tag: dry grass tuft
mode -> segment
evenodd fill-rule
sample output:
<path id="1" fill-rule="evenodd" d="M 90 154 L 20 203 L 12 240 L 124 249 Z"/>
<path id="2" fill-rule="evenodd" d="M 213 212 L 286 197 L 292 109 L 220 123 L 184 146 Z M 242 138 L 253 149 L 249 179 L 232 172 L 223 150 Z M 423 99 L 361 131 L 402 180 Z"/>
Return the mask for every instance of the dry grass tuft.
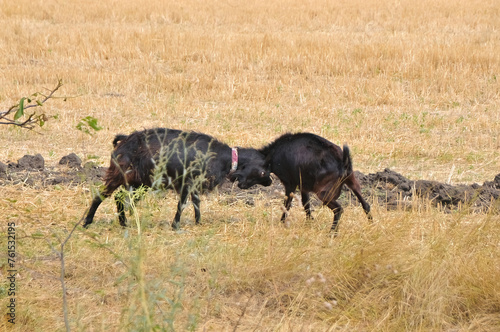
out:
<path id="1" fill-rule="evenodd" d="M 368 224 L 360 207 L 347 209 L 342 221 L 340 236 L 333 239 L 328 231 L 333 215 L 326 209 L 317 210 L 315 221 L 304 222 L 301 217 L 294 219 L 286 230 L 279 221 L 281 212 L 278 201 L 256 200 L 253 207 L 240 202 L 228 208 L 225 197 L 208 197 L 203 201 L 204 225 L 193 226 L 191 214 L 186 213 L 184 231 L 176 233 L 159 223 L 172 218 L 176 195 L 169 194 L 163 201 L 148 195 L 137 211 L 143 223 L 142 237 L 134 227 L 123 230 L 104 213 L 88 231 L 79 228 L 70 241 L 66 254 L 66 281 L 72 327 L 87 330 L 105 329 L 124 330 L 156 325 L 179 329 L 238 330 L 290 330 L 299 326 L 306 330 L 465 330 L 493 330 L 500 326 L 496 314 L 500 305 L 498 267 L 500 257 L 498 219 L 495 215 L 444 214 L 435 210 L 386 212 L 375 206 L 376 223 Z M 8 220 L 17 220 L 19 229 L 20 267 L 19 286 L 20 294 L 18 330 L 29 330 L 35 325 L 44 330 L 50 328 L 63 329 L 60 284 L 58 278 L 59 262 L 47 242 L 56 243 L 55 234 L 63 236 L 83 211 L 61 206 L 45 209 L 54 193 L 44 194 L 26 193 L 25 199 L 30 201 L 29 213 L 22 211 L 21 202 L 1 204 Z M 70 201 L 84 203 L 78 190 L 64 189 L 62 193 Z M 104 202 L 103 211 L 111 210 L 113 202 Z M 67 221 L 59 221 L 63 211 L 67 214 Z M 29 220 L 19 216 L 31 215 Z"/>

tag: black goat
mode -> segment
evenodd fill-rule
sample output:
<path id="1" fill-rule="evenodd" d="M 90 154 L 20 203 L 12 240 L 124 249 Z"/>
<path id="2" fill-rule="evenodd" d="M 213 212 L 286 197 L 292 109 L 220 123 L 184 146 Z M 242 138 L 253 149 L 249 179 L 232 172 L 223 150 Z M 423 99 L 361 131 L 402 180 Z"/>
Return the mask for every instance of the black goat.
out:
<path id="1" fill-rule="evenodd" d="M 338 222 L 342 213 L 342 206 L 336 201 L 340 195 L 342 187 L 345 183 L 354 193 L 362 205 L 365 212 L 371 222 L 370 205 L 362 198 L 360 185 L 353 173 L 351 157 L 348 147 L 344 145 L 343 150 L 338 146 L 319 136 L 309 133 L 300 133 L 292 134 L 288 133 L 283 135 L 270 144 L 259 150 L 266 158 L 266 167 L 280 179 L 285 188 L 286 197 L 284 205 L 287 211 L 290 209 L 294 191 L 298 188 L 301 192 L 302 201 L 307 217 L 311 219 L 310 198 L 309 193 L 314 192 L 320 200 L 334 212 L 334 218 L 331 230 L 337 232 Z M 285 221 L 287 212 L 284 212 L 280 220 Z"/>
<path id="2" fill-rule="evenodd" d="M 92 222 L 96 211 L 103 199 L 110 196 L 118 187 L 124 186 L 133 190 L 141 186 L 158 188 L 162 187 L 175 189 L 180 195 L 176 214 L 172 226 L 174 230 L 178 228 L 181 215 L 190 194 L 194 207 L 196 223 L 200 221 L 200 202 L 199 193 L 205 190 L 212 190 L 227 177 L 231 182 L 238 181 L 238 187 L 245 190 L 256 184 L 268 186 L 272 183 L 269 172 L 264 168 L 264 156 L 255 149 L 247 148 L 232 148 L 210 136 L 200 133 L 161 128 L 147 130 L 135 132 L 128 136 L 124 135 L 117 135 L 113 141 L 114 149 L 111 157 L 111 161 L 105 177 L 105 188 L 94 198 L 85 220 L 84 227 L 88 227 Z M 115 197 L 120 223 L 124 227 L 126 222 L 123 199 Z"/>

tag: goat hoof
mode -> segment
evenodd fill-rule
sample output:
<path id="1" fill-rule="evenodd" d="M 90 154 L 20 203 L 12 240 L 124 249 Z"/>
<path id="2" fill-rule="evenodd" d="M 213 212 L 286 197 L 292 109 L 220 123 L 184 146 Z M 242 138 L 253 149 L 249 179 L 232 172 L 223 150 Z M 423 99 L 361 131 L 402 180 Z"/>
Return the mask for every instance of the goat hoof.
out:
<path id="1" fill-rule="evenodd" d="M 331 232 L 333 237 L 337 237 L 338 235 L 338 227 L 333 227 L 330 229 L 330 233 Z"/>

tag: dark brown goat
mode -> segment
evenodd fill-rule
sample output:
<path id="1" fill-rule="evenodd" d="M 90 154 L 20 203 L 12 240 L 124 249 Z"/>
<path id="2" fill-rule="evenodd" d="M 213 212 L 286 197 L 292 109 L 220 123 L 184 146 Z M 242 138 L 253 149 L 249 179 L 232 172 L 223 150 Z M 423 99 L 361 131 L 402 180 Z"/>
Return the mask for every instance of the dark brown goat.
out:
<path id="1" fill-rule="evenodd" d="M 141 186 L 160 188 L 174 188 L 180 195 L 177 210 L 172 226 L 174 229 L 178 228 L 181 214 L 186 204 L 187 198 L 190 194 L 194 207 L 196 223 L 200 222 L 199 194 L 206 190 L 211 190 L 219 184 L 227 177 L 233 182 L 237 180 L 239 188 L 246 189 L 256 184 L 268 186 L 272 183 L 269 172 L 264 168 L 264 156 L 255 149 L 245 148 L 232 149 L 227 145 L 205 134 L 193 132 L 187 132 L 171 129 L 157 128 L 132 133 L 131 135 L 117 135 L 113 142 L 115 148 L 112 154 L 110 165 L 105 177 L 105 188 L 94 198 L 85 220 L 84 227 L 88 227 L 92 222 L 96 211 L 103 199 L 110 196 L 118 187 L 122 186 L 133 190 Z M 126 221 L 123 199 L 115 197 L 120 224 L 125 227 Z"/>
<path id="2" fill-rule="evenodd" d="M 311 219 L 310 200 L 309 192 L 315 193 L 320 200 L 334 212 L 334 217 L 331 229 L 336 232 L 338 227 L 338 222 L 342 213 L 342 206 L 336 201 L 340 195 L 343 184 L 347 185 L 357 197 L 369 219 L 373 220 L 370 211 L 370 205 L 362 198 L 360 185 L 353 173 L 351 157 L 348 147 L 344 145 L 343 150 L 338 146 L 319 136 L 309 133 L 300 133 L 292 134 L 288 133 L 280 137 L 273 142 L 259 150 L 266 157 L 266 167 L 280 179 L 285 188 L 285 207 L 287 211 L 290 209 L 294 192 L 298 188 L 301 192 L 302 201 L 307 217 Z M 284 212 L 280 220 L 285 221 L 287 212 Z"/>

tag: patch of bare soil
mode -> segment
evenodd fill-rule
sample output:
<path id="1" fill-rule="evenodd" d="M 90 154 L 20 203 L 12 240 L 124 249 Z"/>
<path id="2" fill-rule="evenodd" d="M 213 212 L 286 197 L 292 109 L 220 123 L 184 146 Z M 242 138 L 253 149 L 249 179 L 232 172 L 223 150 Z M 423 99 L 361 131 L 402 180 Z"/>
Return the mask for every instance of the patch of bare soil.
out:
<path id="1" fill-rule="evenodd" d="M 8 161 L 7 163 L 0 162 L 0 186 L 24 184 L 36 188 L 40 188 L 57 185 L 75 185 L 83 183 L 101 183 L 107 168 L 98 166 L 91 162 L 87 162 L 82 167 L 82 160 L 75 154 L 73 153 L 63 157 L 56 166 L 46 166 L 44 159 L 40 154 L 34 155 L 26 155 L 19 159 L 17 163 Z"/>
<path id="2" fill-rule="evenodd" d="M 467 209 L 471 212 L 493 212 L 498 213 L 500 209 L 500 173 L 491 181 L 486 181 L 482 185 L 475 183 L 471 185 L 453 185 L 427 180 L 410 180 L 402 175 L 389 169 L 383 171 L 366 175 L 355 171 L 355 175 L 361 184 L 364 196 L 370 200 L 376 200 L 379 205 L 385 206 L 389 209 L 402 208 L 410 208 L 413 198 L 428 198 L 434 205 L 443 207 L 447 212 L 458 208 Z M 0 186 L 15 185 L 21 184 L 37 188 L 58 185 L 101 184 L 107 167 L 100 167 L 91 162 L 87 162 L 82 167 L 82 162 L 76 154 L 73 153 L 62 158 L 56 166 L 47 166 L 41 154 L 24 156 L 16 162 L 0 163 Z M 271 198 L 282 198 L 284 190 L 279 180 L 275 179 L 270 187 L 256 187 L 246 190 L 241 190 L 227 181 L 220 186 L 219 192 L 230 194 L 232 200 L 243 200 L 248 204 L 253 205 L 255 197 L 264 196 Z M 355 196 L 350 194 L 347 188 L 343 188 L 346 194 L 341 196 L 341 200 L 344 206 L 349 199 L 356 201 Z M 315 200 L 312 205 L 320 205 L 319 201 Z"/>
<path id="3" fill-rule="evenodd" d="M 434 205 L 443 207 L 447 211 L 453 210 L 459 207 L 468 209 L 472 212 L 482 212 L 493 211 L 498 212 L 500 207 L 500 174 L 496 175 L 493 181 L 486 181 L 482 185 L 475 183 L 471 185 L 460 184 L 458 185 L 452 185 L 435 181 L 423 180 L 410 180 L 400 174 L 386 168 L 384 171 L 366 175 L 356 171 L 356 176 L 369 197 L 375 197 L 381 205 L 386 205 L 389 210 L 398 207 L 405 208 L 409 208 L 412 200 L 416 197 L 429 199 Z"/>

